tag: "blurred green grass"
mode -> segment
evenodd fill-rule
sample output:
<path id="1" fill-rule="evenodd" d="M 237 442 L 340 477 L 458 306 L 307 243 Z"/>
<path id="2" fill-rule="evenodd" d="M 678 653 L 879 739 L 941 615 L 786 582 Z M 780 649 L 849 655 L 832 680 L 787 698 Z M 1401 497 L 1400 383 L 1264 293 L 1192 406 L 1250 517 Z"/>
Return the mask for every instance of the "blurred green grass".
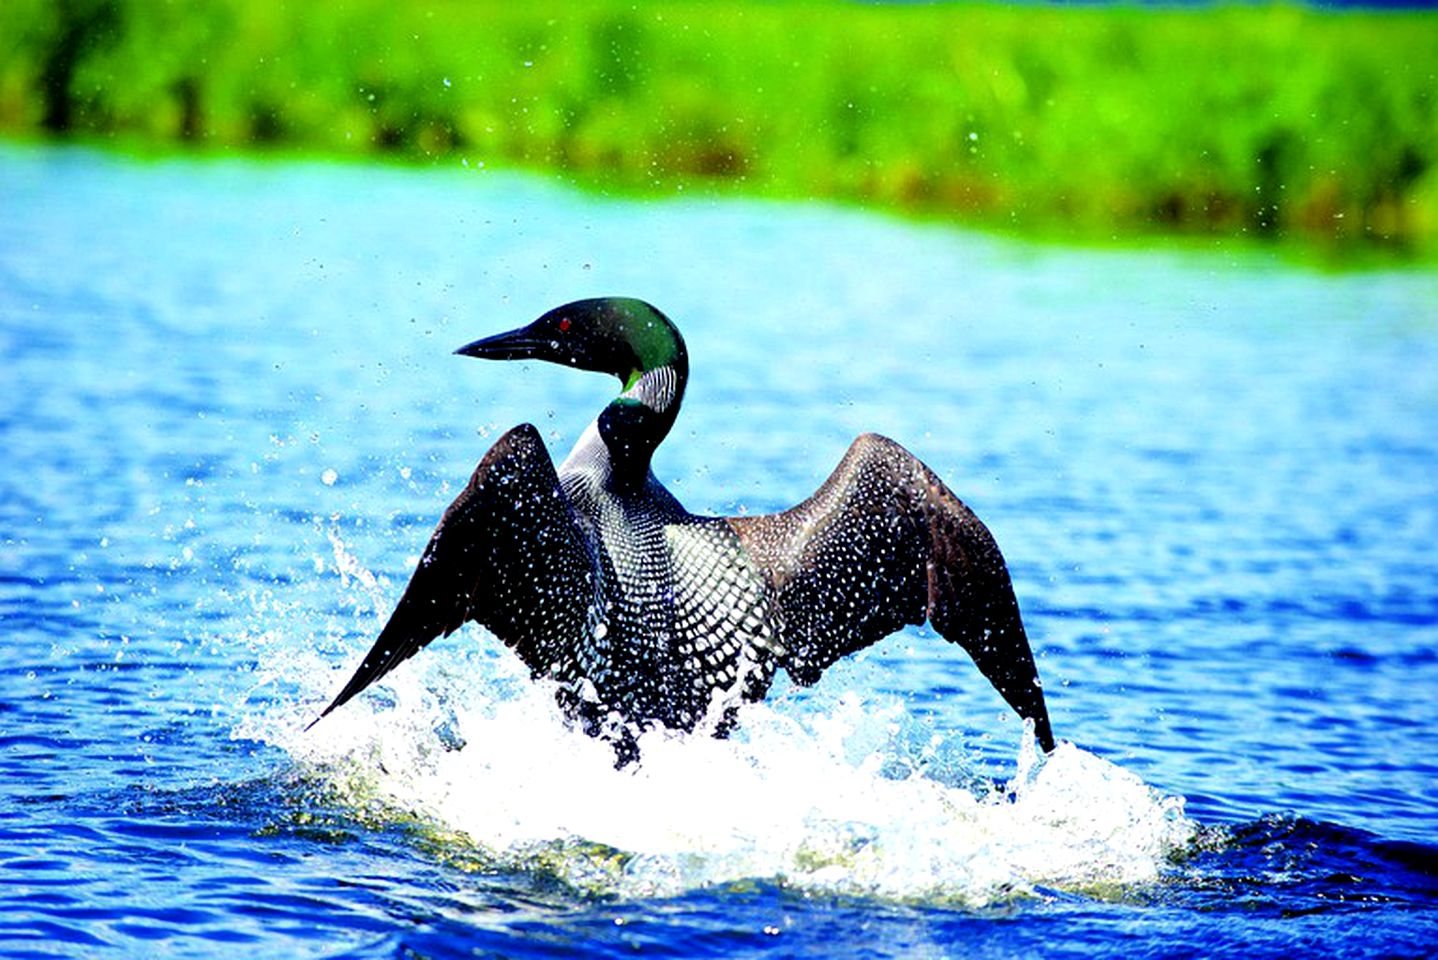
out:
<path id="1" fill-rule="evenodd" d="M 1438 234 L 1438 13 L 1325 11 L 1289 5 L 1158 8 L 811 2 L 497 3 L 475 0 L 289 2 L 270 0 L 5 0 L 0 3 L 0 132 L 14 136 L 48 134 L 226 148 L 268 146 L 351 155 L 372 153 L 556 170 L 603 186 L 662 191 L 698 184 L 787 197 L 836 198 L 976 223 L 1091 239 L 1167 233 L 1285 237 L 1345 255 L 1361 247 L 1432 255 Z"/>

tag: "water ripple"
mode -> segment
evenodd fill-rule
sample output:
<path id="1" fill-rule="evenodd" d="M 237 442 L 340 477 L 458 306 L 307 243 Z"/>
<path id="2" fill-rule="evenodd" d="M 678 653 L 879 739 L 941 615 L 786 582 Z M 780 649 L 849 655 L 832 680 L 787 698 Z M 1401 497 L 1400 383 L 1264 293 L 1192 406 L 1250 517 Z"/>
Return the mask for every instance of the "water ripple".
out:
<path id="1" fill-rule="evenodd" d="M 1240 253 L 1054 250 L 823 208 L 695 200 L 663 205 L 586 196 L 488 171 L 486 176 L 228 160 L 138 163 L 88 151 L 0 148 L 8 239 L 0 241 L 0 953 L 212 956 L 1287 955 L 1362 951 L 1423 955 L 1438 940 L 1433 911 L 1438 653 L 1438 281 L 1427 271 L 1318 275 Z M 1017 721 L 957 649 L 924 631 L 907 631 L 826 673 L 812 690 L 783 685 L 717 762 L 726 774 L 669 759 L 671 808 L 650 813 L 549 719 L 521 710 L 532 687 L 511 656 L 480 631 L 464 631 L 407 664 L 402 677 L 306 740 L 299 732 L 379 626 L 438 516 L 499 430 L 533 420 L 557 453 L 608 398 L 609 385 L 524 363 L 504 369 L 456 361 L 447 351 L 475 336 L 527 320 L 561 298 L 634 290 L 684 324 L 695 376 L 656 469 L 693 509 L 737 512 L 781 509 L 809 495 L 860 430 L 881 430 L 912 446 L 984 517 L 1004 547 L 1042 668 L 1057 732 L 1093 765 L 1053 780 L 1087 820 L 1024 831 L 1014 809 L 982 807 L 1016 775 Z M 1184 798 L 1197 843 L 1086 851 L 1108 808 L 1096 771 L 1125 771 L 1161 798 Z M 1039 867 L 1115 860 L 1146 865 L 1141 879 L 1069 883 Z M 711 803 L 705 844 L 656 849 L 656 832 Z M 767 841 L 714 831 L 808 803 Z M 990 830 L 988 850 L 964 853 L 966 795 Z M 961 869 L 1014 863 L 1020 883 L 954 878 Z M 916 878 L 944 874 L 969 902 L 934 896 Z M 808 806 L 849 812 L 806 823 Z M 507 845 L 496 831 L 537 828 Z"/>

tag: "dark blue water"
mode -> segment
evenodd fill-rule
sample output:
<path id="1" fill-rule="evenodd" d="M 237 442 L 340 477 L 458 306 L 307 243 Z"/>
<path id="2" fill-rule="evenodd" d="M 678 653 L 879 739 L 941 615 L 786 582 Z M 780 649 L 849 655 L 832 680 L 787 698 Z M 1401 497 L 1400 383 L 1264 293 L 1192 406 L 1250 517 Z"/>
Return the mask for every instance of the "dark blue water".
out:
<path id="1" fill-rule="evenodd" d="M 337 956 L 1073 956 L 1427 954 L 1438 941 L 1438 558 L 1438 275 L 1420 270 L 1324 276 L 1250 252 L 1070 252 L 801 204 L 610 200 L 507 174 L 222 161 L 140 163 L 77 150 L 0 150 L 0 437 L 0 948 L 6 955 Z M 569 732 L 508 652 L 476 627 L 431 647 L 380 688 L 304 735 L 301 731 L 371 643 L 438 516 L 499 430 L 531 419 L 560 455 L 613 392 L 608 379 L 534 365 L 479 364 L 448 352 L 572 298 L 607 292 L 646 297 L 679 321 L 694 363 L 686 407 L 655 468 L 692 510 L 779 510 L 811 493 L 861 430 L 887 432 L 922 456 L 989 522 L 1009 560 L 1064 746 L 1045 762 L 1023 748 L 1020 726 L 955 647 L 913 630 L 836 667 L 811 691 L 780 685 L 731 742 L 655 740 L 638 771 L 613 772 L 602 747 Z"/>

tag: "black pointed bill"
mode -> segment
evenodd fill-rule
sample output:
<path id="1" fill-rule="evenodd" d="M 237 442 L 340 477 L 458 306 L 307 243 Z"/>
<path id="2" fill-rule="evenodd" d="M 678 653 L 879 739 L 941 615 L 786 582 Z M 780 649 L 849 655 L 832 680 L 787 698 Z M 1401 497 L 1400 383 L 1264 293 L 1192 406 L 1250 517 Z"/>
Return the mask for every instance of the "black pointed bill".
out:
<path id="1" fill-rule="evenodd" d="M 455 350 L 455 354 L 485 359 L 500 360 L 543 359 L 554 350 L 554 344 L 547 340 L 533 336 L 529 326 L 474 341 Z"/>

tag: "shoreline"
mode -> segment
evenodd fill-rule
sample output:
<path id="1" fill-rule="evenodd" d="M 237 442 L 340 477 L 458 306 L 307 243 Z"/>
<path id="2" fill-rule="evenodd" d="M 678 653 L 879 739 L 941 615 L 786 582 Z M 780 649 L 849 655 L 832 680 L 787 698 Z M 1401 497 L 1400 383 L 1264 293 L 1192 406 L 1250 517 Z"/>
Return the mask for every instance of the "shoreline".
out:
<path id="1" fill-rule="evenodd" d="M 295 13 L 277 0 L 196 0 L 180 12 L 138 0 L 75 0 L 68 20 L 42 0 L 13 0 L 0 9 L 0 138 L 17 142 L 71 142 L 141 154 L 278 156 L 530 170 L 582 189 L 625 196 L 718 195 L 829 202 L 990 232 L 1084 245 L 1178 240 L 1302 250 L 1320 264 L 1431 262 L 1438 253 L 1438 13 L 1316 10 L 1290 6 L 1178 8 L 1011 8 L 970 3 L 882 7 L 821 2 L 628 5 L 602 0 L 579 11 L 548 3 L 524 10 L 439 1 L 427 12 L 353 0 Z"/>

